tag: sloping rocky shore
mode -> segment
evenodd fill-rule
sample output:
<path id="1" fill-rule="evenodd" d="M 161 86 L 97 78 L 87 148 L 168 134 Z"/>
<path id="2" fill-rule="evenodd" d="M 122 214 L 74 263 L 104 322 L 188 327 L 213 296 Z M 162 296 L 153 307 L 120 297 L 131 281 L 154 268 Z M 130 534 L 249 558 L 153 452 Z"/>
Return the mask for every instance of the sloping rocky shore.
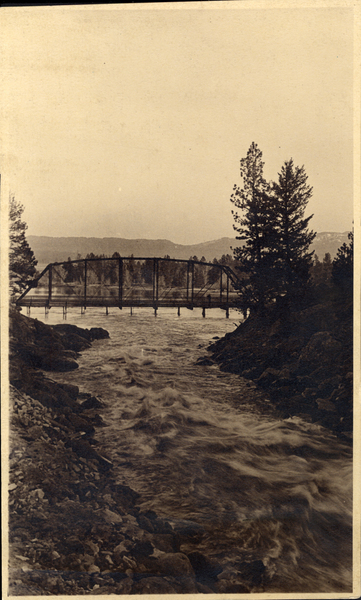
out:
<path id="1" fill-rule="evenodd" d="M 141 512 L 137 504 L 138 494 L 122 481 L 117 481 L 112 472 L 112 465 L 94 436 L 96 428 L 104 426 L 101 415 L 103 404 L 89 393 L 80 393 L 76 386 L 56 383 L 43 372 L 77 369 L 79 353 L 87 349 L 93 340 L 108 337 L 104 329 L 82 329 L 66 324 L 51 327 L 15 312 L 11 313 L 10 344 L 10 460 L 9 503 L 9 595 L 131 594 L 249 592 L 260 587 L 263 581 L 265 568 L 261 561 L 242 563 L 237 577 L 196 550 L 203 535 L 202 528 L 190 522 L 183 523 L 175 530 L 169 522 L 157 516 L 153 511 Z"/>
<path id="2" fill-rule="evenodd" d="M 352 299 L 345 300 L 337 298 L 326 302 L 319 303 L 297 311 L 275 311 L 267 315 L 250 317 L 233 332 L 218 340 L 210 346 L 211 358 L 207 357 L 200 360 L 219 363 L 222 370 L 235 373 L 256 383 L 259 389 L 264 391 L 281 418 L 299 416 L 328 428 L 345 440 L 352 439 L 353 407 L 353 364 Z"/>

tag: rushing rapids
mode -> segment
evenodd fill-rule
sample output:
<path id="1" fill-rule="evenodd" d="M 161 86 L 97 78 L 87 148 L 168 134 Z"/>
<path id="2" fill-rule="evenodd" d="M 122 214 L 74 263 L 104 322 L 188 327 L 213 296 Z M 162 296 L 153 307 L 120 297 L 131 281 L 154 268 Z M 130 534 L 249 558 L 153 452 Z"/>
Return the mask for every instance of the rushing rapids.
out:
<path id="1" fill-rule="evenodd" d="M 56 380 L 75 384 L 101 398 L 107 405 L 103 417 L 108 426 L 98 431 L 97 436 L 113 463 L 116 478 L 140 493 L 141 510 L 152 510 L 168 519 L 177 531 L 187 526 L 195 535 L 187 551 L 198 550 L 222 564 L 224 577 L 238 571 L 249 561 L 258 561 L 263 592 L 332 592 L 351 591 L 352 473 L 351 448 L 324 429 L 297 418 L 282 421 L 273 415 L 268 403 L 251 383 L 235 375 L 223 373 L 216 367 L 195 363 L 214 336 L 221 336 L 234 329 L 238 313 L 226 320 L 222 311 L 210 311 L 205 320 L 198 311 L 186 311 L 178 318 L 174 310 L 162 309 L 155 319 L 151 310 L 143 309 L 133 312 L 112 310 L 109 315 L 94 309 L 82 315 L 72 310 L 68 315 L 68 322 L 84 327 L 101 326 L 109 331 L 110 339 L 97 341 L 80 359 L 80 368 L 75 372 L 50 375 Z M 50 324 L 62 321 L 62 314 L 51 311 L 46 320 Z"/>

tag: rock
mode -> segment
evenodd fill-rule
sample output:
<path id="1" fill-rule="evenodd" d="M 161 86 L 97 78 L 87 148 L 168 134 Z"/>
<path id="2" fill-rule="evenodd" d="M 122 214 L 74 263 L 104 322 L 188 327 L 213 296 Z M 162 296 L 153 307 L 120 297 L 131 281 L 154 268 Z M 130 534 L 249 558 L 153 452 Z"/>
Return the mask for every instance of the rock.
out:
<path id="1" fill-rule="evenodd" d="M 175 588 L 167 581 L 159 577 L 145 577 L 133 585 L 132 590 L 132 594 L 175 594 L 176 592 Z"/>
<path id="2" fill-rule="evenodd" d="M 190 521 L 179 521 L 174 525 L 174 530 L 184 539 L 200 540 L 205 533 L 205 529 L 200 525 L 194 522 Z"/>
<path id="3" fill-rule="evenodd" d="M 178 594 L 194 594 L 198 593 L 196 582 L 194 577 L 188 576 L 177 576 L 172 577 L 166 577 L 167 581 L 173 586 Z"/>
<path id="4" fill-rule="evenodd" d="M 307 400 L 315 400 L 318 394 L 318 388 L 314 387 L 308 387 L 303 391 L 302 396 Z"/>
<path id="5" fill-rule="evenodd" d="M 63 343 L 66 349 L 73 351 L 77 353 L 90 348 L 92 343 L 85 338 L 73 333 L 71 333 L 63 337 Z"/>
<path id="6" fill-rule="evenodd" d="M 108 523 L 112 523 L 110 524 L 117 523 L 122 523 L 123 521 L 122 517 L 116 513 L 106 508 L 102 513 L 104 520 Z"/>
<path id="7" fill-rule="evenodd" d="M 151 522 L 145 515 L 141 514 L 137 517 L 137 518 L 139 526 L 150 533 L 154 533 L 154 528 Z"/>
<path id="8" fill-rule="evenodd" d="M 130 544 L 129 540 L 125 541 L 124 540 L 118 544 L 113 550 L 114 554 L 115 555 L 119 558 L 121 558 L 123 554 L 127 553 Z"/>
<path id="9" fill-rule="evenodd" d="M 236 565 L 237 571 L 242 577 L 244 579 L 253 586 L 258 586 L 262 583 L 266 570 L 265 566 L 261 560 L 257 560 L 250 562 L 241 562 Z"/>
<path id="10" fill-rule="evenodd" d="M 100 572 L 100 568 L 94 564 L 90 565 L 87 571 L 89 573 L 98 573 Z"/>
<path id="11" fill-rule="evenodd" d="M 174 576 L 194 576 L 194 571 L 190 562 L 188 558 L 185 554 L 178 552 L 180 553 L 175 553 L 165 554 L 157 559 L 157 570 L 161 573 L 165 575 Z"/>
<path id="12" fill-rule="evenodd" d="M 128 486 L 120 484 L 115 484 L 113 490 L 115 499 L 124 509 L 128 509 L 133 507 L 136 501 L 140 498 L 140 494 L 133 490 Z"/>
<path id="13" fill-rule="evenodd" d="M 157 549 L 161 551 L 166 553 L 179 552 L 180 544 L 179 535 L 174 533 L 168 534 L 156 534 L 158 533 L 152 535 L 152 542 Z"/>
<path id="14" fill-rule="evenodd" d="M 74 325 L 65 323 L 60 324 L 52 325 L 52 329 L 61 336 L 62 339 L 67 337 L 70 335 L 76 335 L 85 339 L 90 342 L 91 340 L 91 335 L 89 330 L 87 329 L 80 328 Z"/>
<path id="15" fill-rule="evenodd" d="M 139 558 L 150 556 L 153 552 L 153 546 L 151 542 L 149 541 L 138 541 L 140 542 L 136 542 L 136 543 L 132 549 L 132 555 L 137 559 L 141 559 Z"/>
<path id="16" fill-rule="evenodd" d="M 320 363 L 324 368 L 325 364 L 331 365 L 337 362 L 338 356 L 342 349 L 341 344 L 334 339 L 329 331 L 319 331 L 312 336 L 306 346 L 302 350 L 298 360 L 297 367 L 298 373 L 301 374 L 313 371 Z"/>
<path id="17" fill-rule="evenodd" d="M 262 387 L 265 388 L 269 387 L 271 383 L 272 383 L 276 380 L 281 376 L 281 372 L 280 370 L 269 367 L 269 368 L 265 369 L 257 381 L 257 384 Z"/>
<path id="18" fill-rule="evenodd" d="M 133 580 L 132 575 L 129 575 L 124 578 L 117 584 L 116 589 L 116 593 L 119 594 L 130 594 L 132 589 L 133 584 Z"/>
<path id="19" fill-rule="evenodd" d="M 317 398 L 316 401 L 319 410 L 322 410 L 334 412 L 336 411 L 336 407 L 334 403 L 333 403 L 328 400 Z"/>
<path id="20" fill-rule="evenodd" d="M 102 408 L 104 405 L 95 397 L 93 396 L 82 402 L 80 406 L 81 410 L 98 409 Z"/>
<path id="21" fill-rule="evenodd" d="M 96 431 L 95 430 L 91 422 L 86 418 L 78 417 L 80 416 L 72 414 L 68 416 L 69 425 L 73 430 L 78 431 L 84 431 L 85 433 L 92 434 Z"/>
<path id="22" fill-rule="evenodd" d="M 196 587 L 198 592 L 204 594 L 214 593 L 214 590 L 206 585 L 202 584 L 197 581 L 196 583 Z"/>
<path id="23" fill-rule="evenodd" d="M 229 593 L 238 594 L 243 594 L 250 593 L 249 587 L 239 581 L 235 578 L 232 579 L 222 580 L 216 583 L 215 586 L 216 592 L 220 594 L 231 594 Z"/>
<path id="24" fill-rule="evenodd" d="M 342 379 L 341 376 L 337 375 L 336 376 L 326 379 L 319 384 L 318 387 L 318 393 L 320 398 L 324 398 L 325 399 L 329 397 L 335 389 L 337 389 L 341 383 Z"/>
<path id="25" fill-rule="evenodd" d="M 40 488 L 39 488 L 35 490 L 34 491 L 36 495 L 39 499 L 43 499 L 45 495 L 43 490 Z"/>
<path id="26" fill-rule="evenodd" d="M 91 340 L 104 339 L 109 338 L 109 332 L 102 328 L 94 327 L 93 326 L 90 330 L 90 332 Z"/>
<path id="27" fill-rule="evenodd" d="M 247 369 L 244 369 L 241 374 L 242 377 L 246 379 L 250 379 L 255 380 L 259 378 L 263 371 L 263 367 L 258 366 Z"/>
<path id="28" fill-rule="evenodd" d="M 57 383 L 56 385 L 64 391 L 72 400 L 76 400 L 78 396 L 79 392 L 79 387 L 75 385 L 62 383 Z"/>
<path id="29" fill-rule="evenodd" d="M 212 366 L 214 363 L 215 362 L 207 357 L 199 357 L 196 362 L 198 365 L 207 366 Z"/>
<path id="30" fill-rule="evenodd" d="M 68 358 L 63 358 L 53 357 L 49 356 L 49 357 L 43 359 L 42 364 L 40 368 L 48 371 L 65 372 L 74 370 L 79 367 L 78 363 L 74 359 Z"/>
<path id="31" fill-rule="evenodd" d="M 83 554 L 84 550 L 84 549 L 83 545 L 78 536 L 71 535 L 63 540 L 63 545 L 67 550 L 68 553 Z"/>
<path id="32" fill-rule="evenodd" d="M 70 440 L 66 443 L 66 447 L 71 447 L 74 452 L 80 456 L 90 459 L 98 460 L 99 464 L 99 468 L 103 470 L 107 470 L 112 467 L 112 463 L 106 458 L 97 453 L 87 441 L 79 439 L 73 439 L 75 440 Z"/>
<path id="33" fill-rule="evenodd" d="M 212 561 L 200 552 L 194 551 L 187 555 L 190 562 L 195 573 L 197 581 L 206 585 L 209 585 L 213 583 L 217 580 L 217 576 L 222 572 L 222 567 L 221 567 L 213 561 Z"/>
<path id="34" fill-rule="evenodd" d="M 35 425 L 36 426 L 28 427 L 26 430 L 26 435 L 24 436 L 28 441 L 33 440 L 37 440 L 41 437 L 40 436 L 44 435 L 44 431 L 42 427 L 41 426 Z"/>

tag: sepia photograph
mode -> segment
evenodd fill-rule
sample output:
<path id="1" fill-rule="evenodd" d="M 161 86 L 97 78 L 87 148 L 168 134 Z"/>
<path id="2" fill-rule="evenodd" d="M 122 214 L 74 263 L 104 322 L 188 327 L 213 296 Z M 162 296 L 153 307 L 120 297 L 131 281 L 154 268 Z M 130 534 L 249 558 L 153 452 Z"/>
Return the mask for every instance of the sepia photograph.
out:
<path id="1" fill-rule="evenodd" d="M 124 596 L 238 598 L 360 598 L 359 443 L 359 326 L 360 138 L 359 33 L 361 4 L 350 0 L 300 3 L 245 0 L 1 7 L 2 89 L 1 129 L 2 541 L 3 597 Z"/>

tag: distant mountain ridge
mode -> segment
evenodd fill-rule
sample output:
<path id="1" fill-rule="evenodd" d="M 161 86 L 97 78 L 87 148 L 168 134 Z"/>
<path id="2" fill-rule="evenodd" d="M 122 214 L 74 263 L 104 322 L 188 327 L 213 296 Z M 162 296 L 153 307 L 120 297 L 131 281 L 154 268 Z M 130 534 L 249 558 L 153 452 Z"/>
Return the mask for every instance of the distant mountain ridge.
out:
<path id="1" fill-rule="evenodd" d="M 171 258 L 187 259 L 196 255 L 199 259 L 203 257 L 210 262 L 215 258 L 220 259 L 223 254 L 233 254 L 232 247 L 236 247 L 240 244 L 235 238 L 225 237 L 219 239 L 191 245 L 176 244 L 168 240 L 162 239 L 155 240 L 141 239 L 78 237 L 61 237 L 33 236 L 29 235 L 27 239 L 40 265 L 45 265 L 52 262 L 65 262 L 69 257 L 74 261 L 79 255 L 83 258 L 91 252 L 97 255 L 111 256 L 116 251 L 122 256 L 151 257 L 163 257 L 168 254 Z M 328 251 L 333 259 L 338 249 L 347 239 L 348 232 L 325 232 L 318 233 L 312 246 L 321 261 Z"/>

